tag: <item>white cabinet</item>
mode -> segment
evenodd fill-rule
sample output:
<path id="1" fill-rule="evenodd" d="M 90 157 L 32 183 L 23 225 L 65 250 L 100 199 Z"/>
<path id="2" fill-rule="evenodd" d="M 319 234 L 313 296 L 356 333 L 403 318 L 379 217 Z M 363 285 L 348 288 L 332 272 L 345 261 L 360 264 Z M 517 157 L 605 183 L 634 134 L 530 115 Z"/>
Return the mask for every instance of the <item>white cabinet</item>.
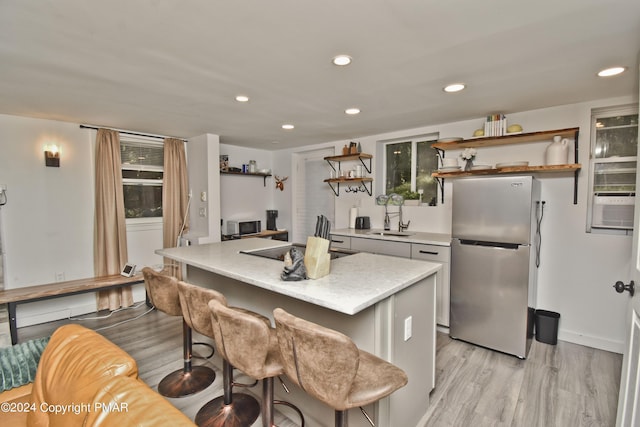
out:
<path id="1" fill-rule="evenodd" d="M 419 244 L 411 243 L 411 258 L 413 259 L 437 262 L 442 263 L 442 269 L 436 273 L 436 323 L 442 326 L 449 327 L 450 301 L 450 247 L 424 244 Z"/>
<path id="2" fill-rule="evenodd" d="M 339 235 L 331 235 L 330 238 L 330 247 L 334 248 L 347 249 L 351 249 L 351 237 Z"/>
<path id="3" fill-rule="evenodd" d="M 410 243 L 382 240 L 363 238 L 357 238 L 351 237 L 351 250 L 379 254 L 384 255 L 388 255 L 407 258 L 411 258 L 411 248 Z"/>
<path id="4" fill-rule="evenodd" d="M 450 247 L 430 244 L 424 244 L 365 238 L 336 235 L 331 235 L 331 247 L 337 248 L 348 249 L 355 251 L 388 255 L 440 263 L 442 267 L 436 275 L 436 321 L 439 326 L 449 327 L 450 307 Z"/>

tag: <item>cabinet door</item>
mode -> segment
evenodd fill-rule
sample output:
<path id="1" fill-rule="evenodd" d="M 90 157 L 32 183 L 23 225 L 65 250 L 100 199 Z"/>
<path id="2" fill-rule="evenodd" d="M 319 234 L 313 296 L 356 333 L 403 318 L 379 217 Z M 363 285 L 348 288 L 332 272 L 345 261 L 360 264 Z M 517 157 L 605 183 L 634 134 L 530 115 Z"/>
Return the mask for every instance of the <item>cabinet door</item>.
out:
<path id="1" fill-rule="evenodd" d="M 438 325 L 449 327 L 450 297 L 450 247 L 424 244 L 411 244 L 411 258 L 414 259 L 434 262 L 438 262 L 442 264 L 442 269 L 436 273 L 436 321 Z"/>
<path id="2" fill-rule="evenodd" d="M 409 243 L 363 238 L 351 238 L 351 250 L 359 251 L 378 254 L 395 256 L 407 258 L 411 258 L 411 244 Z"/>
<path id="3" fill-rule="evenodd" d="M 331 235 L 330 240 L 330 246 L 334 248 L 349 249 L 351 249 L 351 237 L 338 235 Z"/>

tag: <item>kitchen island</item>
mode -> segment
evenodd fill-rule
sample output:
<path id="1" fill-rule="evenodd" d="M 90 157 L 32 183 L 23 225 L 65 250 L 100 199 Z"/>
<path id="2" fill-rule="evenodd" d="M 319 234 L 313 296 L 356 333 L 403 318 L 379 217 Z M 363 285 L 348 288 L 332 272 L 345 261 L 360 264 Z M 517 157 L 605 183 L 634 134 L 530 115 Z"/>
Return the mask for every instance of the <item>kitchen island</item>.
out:
<path id="1" fill-rule="evenodd" d="M 240 252 L 289 245 L 288 243 L 259 239 L 246 239 L 186 247 L 162 249 L 155 253 L 183 263 L 184 279 L 197 285 L 218 290 L 226 296 L 230 304 L 254 310 L 271 318 L 273 309 L 279 306 L 295 315 L 342 332 L 351 337 L 358 346 L 395 364 L 404 370 L 410 379 L 407 386 L 366 409 L 379 427 L 420 425 L 429 405 L 429 394 L 435 384 L 435 278 L 440 264 L 365 253 L 358 253 L 332 260 L 330 274 L 319 279 L 291 282 L 281 281 L 282 262 Z M 293 402 L 304 412 L 308 426 L 333 426 L 333 411 L 292 385 L 291 395 L 276 390 L 277 398 Z M 361 427 L 369 425 L 357 409 L 350 412 L 350 426 Z"/>

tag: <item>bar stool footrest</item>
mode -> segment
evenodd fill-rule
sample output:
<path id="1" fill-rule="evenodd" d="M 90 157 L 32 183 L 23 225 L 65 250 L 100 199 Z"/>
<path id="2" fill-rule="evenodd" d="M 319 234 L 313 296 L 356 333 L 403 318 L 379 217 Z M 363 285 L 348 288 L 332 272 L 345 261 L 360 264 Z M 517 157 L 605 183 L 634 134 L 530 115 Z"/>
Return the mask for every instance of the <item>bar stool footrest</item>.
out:
<path id="1" fill-rule="evenodd" d="M 173 398 L 183 397 L 194 394 L 205 389 L 215 381 L 216 376 L 213 370 L 205 366 L 195 366 L 188 371 L 184 369 L 177 370 L 171 373 L 162 379 L 158 386 L 158 392 L 163 396 Z"/>
<path id="2" fill-rule="evenodd" d="M 193 345 L 201 345 L 209 348 L 211 352 L 210 353 L 209 355 L 205 356 L 201 356 L 193 354 L 192 356 L 193 358 L 202 359 L 209 359 L 214 356 L 215 351 L 214 347 L 211 344 L 203 342 L 193 342 L 192 346 Z"/>
<path id="3" fill-rule="evenodd" d="M 224 395 L 210 401 L 201 408 L 196 415 L 195 422 L 199 427 L 250 427 L 257 419 L 260 414 L 260 406 L 257 400 L 252 396 L 242 393 L 232 393 L 232 403 L 226 405 L 224 401 Z"/>

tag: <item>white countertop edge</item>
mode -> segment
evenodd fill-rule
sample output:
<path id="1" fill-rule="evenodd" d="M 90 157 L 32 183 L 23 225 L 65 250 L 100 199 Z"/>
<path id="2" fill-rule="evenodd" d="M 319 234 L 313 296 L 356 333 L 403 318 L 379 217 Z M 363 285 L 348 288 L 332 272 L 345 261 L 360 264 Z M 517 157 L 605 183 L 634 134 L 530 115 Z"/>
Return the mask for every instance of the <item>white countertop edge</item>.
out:
<path id="1" fill-rule="evenodd" d="M 451 244 L 451 235 L 443 233 L 433 233 L 407 230 L 405 233 L 411 233 L 411 235 L 405 236 L 379 235 L 370 233 L 375 233 L 386 232 L 382 229 L 351 229 L 340 229 L 332 230 L 330 234 L 334 235 L 364 238 L 379 240 L 394 241 L 399 242 L 436 245 L 449 247 Z M 391 234 L 396 231 L 390 230 Z"/>
<path id="2" fill-rule="evenodd" d="M 366 253 L 360 253 L 331 261 L 331 271 L 329 275 L 319 279 L 298 281 L 283 281 L 279 278 L 284 264 L 277 261 L 240 253 L 240 250 L 248 250 L 289 245 L 292 243 L 261 239 L 245 239 L 232 241 L 185 247 L 160 249 L 155 251 L 158 255 L 165 256 L 179 262 L 274 292 L 346 314 L 353 315 L 435 273 L 441 268 L 442 264 Z M 394 268 L 397 273 L 390 273 Z"/>

